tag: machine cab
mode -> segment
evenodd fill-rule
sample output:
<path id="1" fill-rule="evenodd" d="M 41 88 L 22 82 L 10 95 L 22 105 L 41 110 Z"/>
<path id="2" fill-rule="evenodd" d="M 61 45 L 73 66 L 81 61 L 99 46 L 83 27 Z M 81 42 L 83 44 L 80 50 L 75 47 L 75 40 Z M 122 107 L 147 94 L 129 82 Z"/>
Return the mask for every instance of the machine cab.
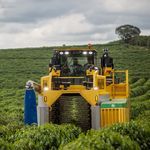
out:
<path id="1" fill-rule="evenodd" d="M 87 68 L 88 69 L 92 66 L 97 64 L 97 54 L 96 50 L 92 49 L 79 49 L 75 48 L 77 49 L 65 49 L 55 50 L 52 58 L 50 67 L 55 66 L 57 70 L 60 70 L 60 76 L 65 77 L 65 76 L 74 77 L 78 77 L 85 76 Z"/>

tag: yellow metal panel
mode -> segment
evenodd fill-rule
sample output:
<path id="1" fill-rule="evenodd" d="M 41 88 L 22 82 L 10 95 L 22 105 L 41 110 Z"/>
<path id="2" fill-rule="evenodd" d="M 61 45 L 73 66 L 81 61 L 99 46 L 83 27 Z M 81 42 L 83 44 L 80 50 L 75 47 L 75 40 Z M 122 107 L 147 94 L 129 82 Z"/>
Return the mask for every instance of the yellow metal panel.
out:
<path id="1" fill-rule="evenodd" d="M 104 76 L 111 76 L 113 71 L 115 71 L 111 68 L 113 67 L 105 67 L 104 69 L 103 67 L 103 72 Z"/>
<path id="2" fill-rule="evenodd" d="M 125 122 L 129 121 L 128 117 L 129 118 L 128 108 L 102 108 L 100 112 L 100 123 L 101 127 L 103 127 L 114 124 L 114 123 L 118 123 Z"/>
<path id="3" fill-rule="evenodd" d="M 81 89 L 80 94 L 90 105 L 96 105 L 97 102 L 99 98 L 99 91 L 97 90 L 82 90 Z"/>
<path id="4" fill-rule="evenodd" d="M 56 78 L 63 79 L 69 79 L 67 78 L 73 79 L 71 78 L 78 79 L 84 79 L 84 77 L 83 76 L 79 76 L 79 77 L 74 76 L 68 77 L 69 76 L 65 77 L 58 77 Z"/>
<path id="5" fill-rule="evenodd" d="M 128 70 L 113 70 L 112 73 L 113 73 L 112 78 L 113 78 L 113 83 L 110 85 L 106 86 L 106 91 L 110 93 L 110 97 L 113 98 L 128 98 L 129 94 L 129 90 L 128 75 Z M 115 80 L 115 73 L 124 73 L 126 77 L 125 80 L 125 82 L 117 84 L 114 82 Z"/>
<path id="6" fill-rule="evenodd" d="M 53 68 L 51 74 L 52 72 L 52 76 L 56 76 L 59 77 L 60 75 L 60 70 L 55 70 Z"/>
<path id="7" fill-rule="evenodd" d="M 50 91 L 43 92 L 42 94 L 44 101 L 49 107 L 61 96 L 62 92 L 57 90 L 58 91 L 52 90 L 48 90 Z"/>

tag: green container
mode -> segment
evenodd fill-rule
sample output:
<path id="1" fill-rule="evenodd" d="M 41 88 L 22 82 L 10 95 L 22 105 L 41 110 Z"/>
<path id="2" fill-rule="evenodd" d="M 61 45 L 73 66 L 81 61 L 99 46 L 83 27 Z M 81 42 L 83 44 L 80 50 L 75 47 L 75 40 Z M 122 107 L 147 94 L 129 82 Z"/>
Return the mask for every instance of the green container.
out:
<path id="1" fill-rule="evenodd" d="M 114 100 L 116 101 L 111 101 L 103 102 L 101 103 L 100 108 L 126 108 L 127 106 L 127 100 Z"/>

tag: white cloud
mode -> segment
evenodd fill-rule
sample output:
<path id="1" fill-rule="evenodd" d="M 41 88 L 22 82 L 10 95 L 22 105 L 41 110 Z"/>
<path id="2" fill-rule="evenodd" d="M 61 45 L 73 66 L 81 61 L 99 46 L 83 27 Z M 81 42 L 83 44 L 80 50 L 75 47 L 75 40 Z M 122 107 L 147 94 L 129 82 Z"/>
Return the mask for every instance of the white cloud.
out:
<path id="1" fill-rule="evenodd" d="M 46 22 L 46 25 L 45 25 L 40 28 L 40 32 L 42 32 L 44 34 L 63 35 L 61 36 L 68 34 L 68 35 L 71 34 L 71 35 L 74 34 L 82 34 L 88 32 L 90 32 L 94 27 L 94 26 L 86 22 L 85 17 L 81 14 L 71 14 L 71 15 L 59 17 Z"/>
<path id="2" fill-rule="evenodd" d="M 91 33 L 94 28 L 94 26 L 86 22 L 85 17 L 81 14 L 69 14 L 71 15 L 59 17 L 54 19 L 46 20 L 41 23 L 41 22 L 34 27 L 34 26 L 31 28 L 27 28 L 32 26 L 26 25 L 22 28 L 25 30 L 23 32 L 19 32 L 21 29 L 22 25 L 18 24 L 10 24 L 10 29 L 8 24 L 7 26 L 6 26 L 2 29 L 0 31 L 6 30 L 7 31 L 7 35 L 5 31 L 3 34 L 4 40 L 1 35 L 1 37 L 0 40 L 5 42 L 1 43 L 0 42 L 0 46 L 3 47 L 4 45 L 2 44 L 6 42 L 5 40 L 6 38 L 9 42 L 7 43 L 12 43 L 13 42 L 15 46 L 12 47 L 18 47 L 18 45 L 25 46 L 36 46 L 36 44 L 42 45 L 43 44 L 51 45 L 63 43 L 66 41 L 68 43 L 73 43 L 77 42 L 74 40 L 78 40 L 80 44 L 81 36 L 82 38 L 84 34 L 88 34 L 90 31 Z M 11 33 L 11 36 L 9 37 L 9 33 Z M 13 37 L 14 38 L 9 38 L 11 37 Z M 6 45 L 8 46 L 10 44 Z M 11 47 L 12 45 L 12 44 L 10 45 Z"/>
<path id="3" fill-rule="evenodd" d="M 104 2 L 104 6 L 109 13 L 109 11 L 111 12 L 124 13 L 128 14 L 126 13 L 142 14 L 146 14 L 146 13 L 150 14 L 149 10 L 150 2 L 149 0 L 141 0 L 143 1 L 139 0 L 105 0 Z"/>
<path id="4" fill-rule="evenodd" d="M 118 35 L 115 35 L 115 28 L 120 25 L 125 24 L 132 24 L 140 28 L 143 34 L 150 34 L 150 10 L 149 12 L 150 1 L 148 0 L 96 0 L 75 0 L 77 1 L 71 0 L 19 0 L 0 0 L 0 48 L 17 47 L 45 46 L 51 45 L 74 44 L 85 44 L 89 42 L 97 43 L 101 43 L 116 39 Z"/>

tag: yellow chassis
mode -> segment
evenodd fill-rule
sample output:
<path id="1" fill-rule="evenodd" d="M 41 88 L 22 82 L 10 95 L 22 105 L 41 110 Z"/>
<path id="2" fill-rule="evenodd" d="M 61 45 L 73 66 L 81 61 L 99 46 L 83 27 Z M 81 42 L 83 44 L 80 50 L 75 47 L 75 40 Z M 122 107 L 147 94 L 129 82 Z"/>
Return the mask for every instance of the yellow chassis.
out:
<path id="1" fill-rule="evenodd" d="M 48 76 L 45 76 L 41 78 L 41 90 L 39 94 L 43 96 L 43 99 L 46 104 L 50 107 L 62 94 L 72 94 L 77 93 L 81 95 L 89 104 L 93 106 L 97 104 L 98 101 L 100 96 L 103 95 L 109 94 L 111 99 L 127 99 L 129 94 L 128 81 L 128 70 L 121 70 L 123 71 L 117 70 L 113 70 L 109 68 L 105 68 L 105 73 L 107 73 L 107 69 L 111 71 L 112 75 L 112 84 L 108 86 L 106 86 L 106 80 L 107 74 L 101 75 L 99 75 L 97 70 L 91 70 L 93 71 L 88 70 L 86 71 L 86 75 L 89 76 L 93 76 L 93 88 L 89 90 L 86 89 L 85 86 L 81 85 L 71 85 L 65 90 L 63 86 L 62 86 L 60 90 L 53 90 L 52 84 L 53 85 L 52 81 L 52 77 L 60 77 L 60 71 L 55 71 L 53 68 L 52 70 L 49 74 Z M 125 82 L 123 83 L 115 84 L 115 80 L 114 77 L 116 72 L 119 73 L 125 73 L 126 77 Z M 71 78 L 79 78 L 77 77 L 70 77 Z M 70 78 L 68 77 L 66 77 L 66 78 Z M 45 89 L 46 86 L 46 91 Z"/>

